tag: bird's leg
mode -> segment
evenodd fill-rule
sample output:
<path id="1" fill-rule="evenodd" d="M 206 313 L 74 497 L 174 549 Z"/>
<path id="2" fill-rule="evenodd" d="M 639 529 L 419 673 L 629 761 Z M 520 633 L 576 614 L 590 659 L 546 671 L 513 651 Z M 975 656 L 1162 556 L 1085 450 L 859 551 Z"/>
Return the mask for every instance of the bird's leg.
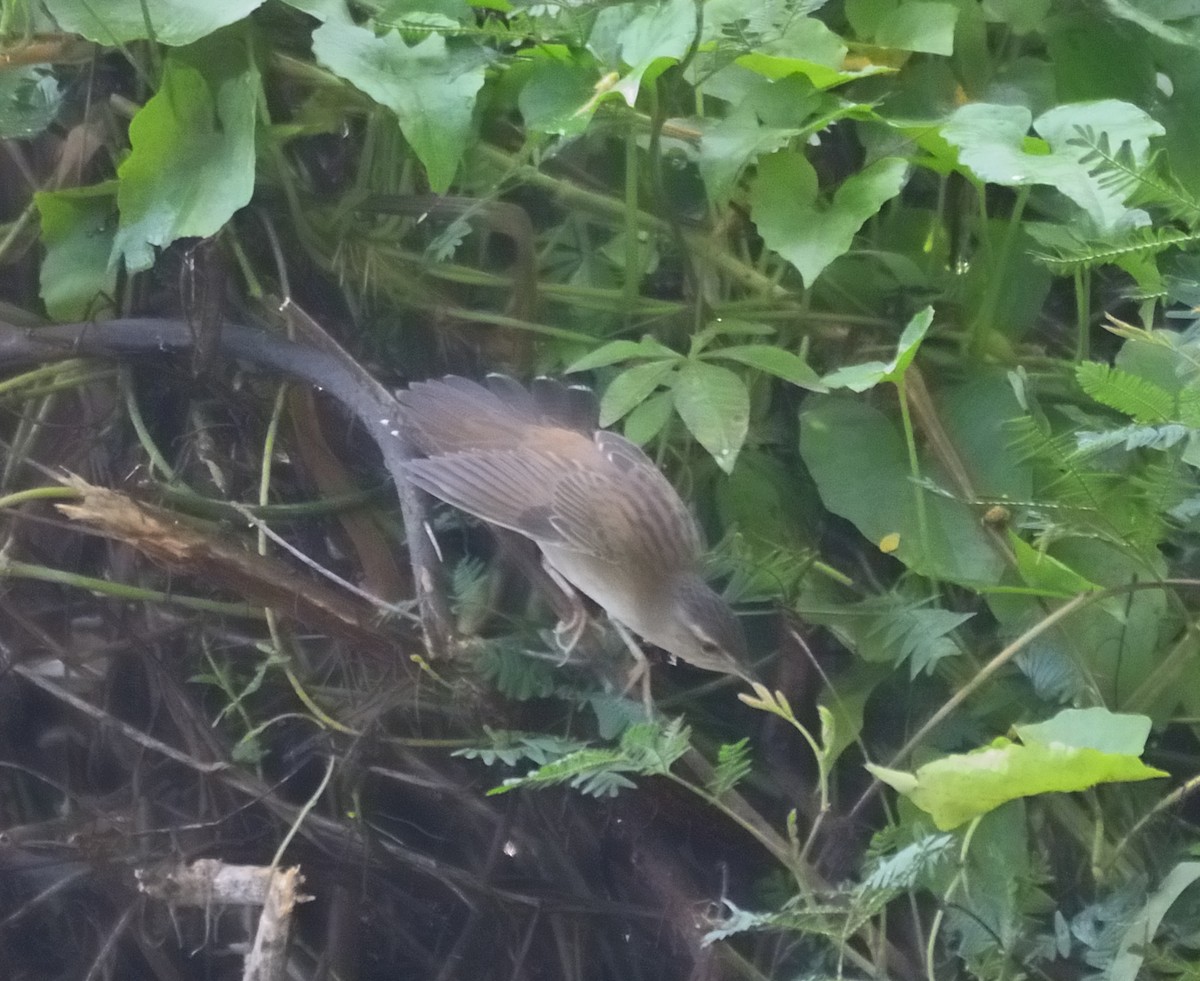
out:
<path id="1" fill-rule="evenodd" d="M 627 679 L 622 695 L 627 694 L 640 681 L 642 700 L 648 719 L 653 719 L 653 704 L 649 661 L 640 646 L 624 625 L 614 619 L 610 622 L 633 656 L 636 662 Z"/>
<path id="2" fill-rule="evenodd" d="M 558 586 L 567 602 L 569 607 L 568 615 L 564 617 L 560 615 L 560 619 L 554 630 L 555 640 L 563 655 L 561 664 L 565 664 L 584 633 L 588 620 L 586 608 L 578 592 L 548 562 L 542 561 L 543 568 L 552 581 Z"/>

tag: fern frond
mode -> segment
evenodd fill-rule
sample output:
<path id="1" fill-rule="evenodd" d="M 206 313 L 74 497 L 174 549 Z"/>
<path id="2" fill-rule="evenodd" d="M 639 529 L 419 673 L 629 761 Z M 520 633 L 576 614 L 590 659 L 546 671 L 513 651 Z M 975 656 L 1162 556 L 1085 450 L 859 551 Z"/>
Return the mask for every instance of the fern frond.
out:
<path id="1" fill-rule="evenodd" d="M 1063 276 L 1132 259 L 1146 259 L 1173 248 L 1191 245 L 1200 240 L 1200 231 L 1192 231 L 1166 226 L 1143 226 L 1110 235 L 1101 240 L 1085 240 L 1073 234 L 1059 234 L 1052 237 L 1039 234 L 1031 228 L 1029 233 L 1049 251 L 1032 251 L 1032 257 L 1046 266 L 1056 275 Z"/>
<path id="2" fill-rule="evenodd" d="M 721 745 L 718 752 L 718 761 L 711 778 L 705 788 L 715 797 L 719 798 L 731 790 L 747 776 L 751 769 L 752 763 L 747 737 L 733 743 Z"/>
<path id="3" fill-rule="evenodd" d="M 1087 150 L 1079 161 L 1104 190 L 1120 195 L 1128 207 L 1158 207 L 1164 209 L 1169 217 L 1193 223 L 1200 217 L 1200 202 L 1164 168 L 1162 152 L 1153 152 L 1145 160 L 1138 160 L 1132 146 L 1124 141 L 1114 152 L 1107 133 L 1096 134 L 1090 127 L 1082 127 L 1076 137 L 1068 142 Z"/>
<path id="4" fill-rule="evenodd" d="M 546 734 L 492 729 L 485 727 L 485 733 L 492 741 L 487 745 L 460 749 L 453 752 L 452 756 L 481 761 L 486 767 L 498 764 L 510 766 L 526 761 L 541 765 L 586 748 L 583 743 Z"/>
<path id="5" fill-rule="evenodd" d="M 519 701 L 547 697 L 555 692 L 558 681 L 553 662 L 533 656 L 517 635 L 480 642 L 474 662 L 478 671 L 492 687 L 507 697 Z"/>
<path id="6" fill-rule="evenodd" d="M 637 785 L 623 774 L 633 770 L 619 750 L 587 748 L 572 753 L 542 766 L 523 777 L 509 779 L 488 793 L 495 795 L 520 787 L 538 788 L 566 783 L 589 796 L 615 796 L 622 789 L 634 789 Z"/>
<path id="7" fill-rule="evenodd" d="M 1188 427 L 1173 423 L 1161 426 L 1128 426 L 1102 432 L 1082 431 L 1075 434 L 1077 453 L 1084 458 L 1118 447 L 1130 451 L 1141 448 L 1164 450 L 1174 446 L 1191 435 L 1192 430 Z"/>
<path id="8" fill-rule="evenodd" d="M 940 834 L 928 835 L 912 843 L 890 856 L 877 859 L 864 878 L 863 887 L 874 890 L 903 891 L 913 888 L 922 880 L 931 880 L 941 864 L 953 855 L 956 847 L 954 835 Z"/>
<path id="9" fill-rule="evenodd" d="M 1076 378 L 1082 389 L 1096 401 L 1129 416 L 1139 423 L 1157 424 L 1172 420 L 1175 415 L 1175 399 L 1172 394 L 1149 380 L 1121 369 L 1095 362 L 1084 362 L 1076 367 Z"/>
<path id="10" fill-rule="evenodd" d="M 664 775 L 689 748 L 691 731 L 680 718 L 664 726 L 657 723 L 647 723 L 631 727 L 625 731 L 617 748 L 581 748 L 544 764 L 522 777 L 510 779 L 488 793 L 497 794 L 521 787 L 543 787 L 566 783 L 587 796 L 615 796 L 621 789 L 632 789 L 636 786 L 627 774 L 637 776 Z"/>
<path id="11" fill-rule="evenodd" d="M 974 615 L 928 606 L 927 600 L 915 601 L 896 592 L 833 609 L 799 610 L 806 618 L 833 628 L 847 645 L 868 661 L 900 665 L 908 661 L 911 677 L 931 670 L 943 658 L 960 654 L 961 648 L 952 633 L 963 623 Z"/>

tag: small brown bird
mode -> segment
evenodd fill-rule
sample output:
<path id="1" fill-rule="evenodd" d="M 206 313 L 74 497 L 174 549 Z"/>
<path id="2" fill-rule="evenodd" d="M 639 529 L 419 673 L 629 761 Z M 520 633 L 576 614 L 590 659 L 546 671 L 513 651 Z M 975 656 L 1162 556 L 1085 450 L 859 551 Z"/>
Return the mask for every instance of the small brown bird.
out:
<path id="1" fill-rule="evenodd" d="M 641 449 L 620 435 L 598 428 L 598 411 L 592 392 L 539 378 L 529 390 L 505 376 L 489 376 L 487 386 L 451 375 L 441 380 L 415 383 L 398 395 L 409 438 L 425 458 L 410 461 L 406 468 L 413 482 L 430 494 L 485 521 L 520 533 L 538 544 L 548 569 L 596 602 L 613 619 L 677 658 L 701 668 L 748 678 L 745 637 L 727 602 L 711 589 L 700 575 L 701 540 L 695 523 L 676 491 Z"/>

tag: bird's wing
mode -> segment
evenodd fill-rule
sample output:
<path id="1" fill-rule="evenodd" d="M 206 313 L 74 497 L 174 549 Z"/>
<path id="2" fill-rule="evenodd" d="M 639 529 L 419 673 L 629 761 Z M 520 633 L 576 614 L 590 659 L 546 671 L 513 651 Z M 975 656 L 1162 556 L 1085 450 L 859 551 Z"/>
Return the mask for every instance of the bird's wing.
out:
<path id="1" fill-rule="evenodd" d="M 460 452 L 513 449 L 530 444 L 551 448 L 550 444 L 577 444 L 576 449 L 584 453 L 590 449 L 591 437 L 598 424 L 598 409 L 593 394 L 585 388 L 567 386 L 547 378 L 536 379 L 529 390 L 505 375 L 489 375 L 486 385 L 456 376 L 416 383 L 398 393 L 406 428 L 416 448 L 430 456 Z"/>
<path id="2" fill-rule="evenodd" d="M 590 465 L 575 458 L 528 450 L 450 453 L 410 462 L 405 466 L 414 483 L 440 499 L 487 522 L 514 530 L 540 543 L 588 553 L 606 561 L 672 569 L 693 565 L 700 547 L 695 525 L 677 493 L 639 449 L 620 439 L 642 457 L 645 465 L 629 466 L 636 458 L 623 458 L 624 467 L 599 454 Z"/>

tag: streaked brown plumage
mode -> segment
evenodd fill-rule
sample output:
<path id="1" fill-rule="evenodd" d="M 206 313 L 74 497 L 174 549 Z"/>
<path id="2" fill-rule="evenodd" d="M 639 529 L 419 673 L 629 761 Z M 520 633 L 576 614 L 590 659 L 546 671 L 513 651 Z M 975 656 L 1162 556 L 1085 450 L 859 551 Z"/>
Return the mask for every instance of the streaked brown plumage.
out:
<path id="1" fill-rule="evenodd" d="M 539 378 L 528 390 L 505 376 L 490 376 L 487 386 L 452 375 L 442 380 L 415 383 L 399 395 L 409 439 L 426 458 L 410 461 L 406 468 L 414 483 L 436 497 L 487 522 L 516 531 L 537 543 L 548 565 L 617 620 L 652 643 L 701 668 L 746 677 L 744 636 L 727 603 L 706 584 L 698 571 L 702 544 L 693 519 L 676 491 L 640 448 L 621 436 L 598 428 L 596 405 L 591 392 Z"/>

